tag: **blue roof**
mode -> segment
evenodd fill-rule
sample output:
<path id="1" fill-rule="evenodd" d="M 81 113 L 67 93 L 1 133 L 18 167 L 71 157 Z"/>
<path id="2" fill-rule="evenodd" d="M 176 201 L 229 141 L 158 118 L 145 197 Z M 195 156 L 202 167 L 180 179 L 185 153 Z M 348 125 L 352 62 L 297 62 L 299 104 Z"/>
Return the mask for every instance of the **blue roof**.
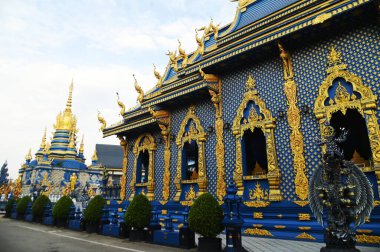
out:
<path id="1" fill-rule="evenodd" d="M 298 1 L 298 0 L 259 0 L 248 6 L 245 11 L 239 14 L 240 16 L 233 29 L 231 32 L 232 32 L 269 15 L 277 11 Z"/>

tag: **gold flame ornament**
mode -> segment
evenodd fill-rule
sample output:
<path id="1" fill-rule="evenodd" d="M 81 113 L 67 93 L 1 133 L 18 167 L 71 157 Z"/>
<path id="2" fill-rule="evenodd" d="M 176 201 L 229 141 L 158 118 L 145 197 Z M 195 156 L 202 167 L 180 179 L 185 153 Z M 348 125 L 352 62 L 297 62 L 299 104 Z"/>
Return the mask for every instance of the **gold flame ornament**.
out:
<path id="1" fill-rule="evenodd" d="M 116 92 L 118 100 L 117 101 L 118 104 L 121 109 L 120 114 L 122 116 L 122 118 L 125 113 L 125 106 L 123 102 L 121 102 L 118 92 Z"/>
<path id="2" fill-rule="evenodd" d="M 144 94 L 144 92 L 140 86 L 139 86 L 137 81 L 135 75 L 133 75 L 134 81 L 135 79 L 134 85 L 135 89 L 138 93 L 139 94 L 137 99 L 140 103 L 141 104 L 143 100 Z"/>
<path id="3" fill-rule="evenodd" d="M 101 116 L 99 110 L 98 111 L 98 121 L 102 124 L 100 130 L 101 131 L 103 131 L 106 127 L 106 123 L 105 119 Z"/>
<path id="4" fill-rule="evenodd" d="M 162 85 L 162 83 L 163 79 L 161 75 L 157 70 L 155 64 L 153 64 L 154 70 L 154 74 L 157 80 L 158 80 L 156 86 L 157 87 L 161 87 Z"/>

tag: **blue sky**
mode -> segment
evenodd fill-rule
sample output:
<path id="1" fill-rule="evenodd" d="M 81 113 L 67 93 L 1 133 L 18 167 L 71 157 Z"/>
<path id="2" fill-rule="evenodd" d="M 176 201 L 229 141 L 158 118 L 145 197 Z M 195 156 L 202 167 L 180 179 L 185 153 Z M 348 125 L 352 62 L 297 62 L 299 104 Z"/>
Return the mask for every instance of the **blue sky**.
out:
<path id="1" fill-rule="evenodd" d="M 131 1 L 94 0 L 38 1 L 27 0 L 21 1 L 0 1 L 0 113 L 1 117 L 0 128 L 0 166 L 7 158 L 11 176 L 15 178 L 29 148 L 35 153 L 39 146 L 44 128 L 47 127 L 48 137 L 51 138 L 56 116 L 65 107 L 70 81 L 74 78 L 73 111 L 78 117 L 79 135 L 85 134 L 85 155 L 89 164 L 96 143 L 107 143 L 118 144 L 118 140 L 112 136 L 103 140 L 97 119 L 97 110 L 99 109 L 109 125 L 121 120 L 115 92 L 119 92 L 121 99 L 128 108 L 136 105 L 136 93 L 133 88 L 133 79 L 132 74 L 136 74 L 137 80 L 145 91 L 155 86 L 152 63 L 156 65 L 158 70 L 163 73 L 168 62 L 167 50 L 175 50 L 178 46 L 177 38 L 181 40 L 184 49 L 188 52 L 196 50 L 195 34 L 194 29 L 208 24 L 211 17 L 223 26 L 233 21 L 238 3 L 232 3 L 228 0 L 149 0 Z"/>

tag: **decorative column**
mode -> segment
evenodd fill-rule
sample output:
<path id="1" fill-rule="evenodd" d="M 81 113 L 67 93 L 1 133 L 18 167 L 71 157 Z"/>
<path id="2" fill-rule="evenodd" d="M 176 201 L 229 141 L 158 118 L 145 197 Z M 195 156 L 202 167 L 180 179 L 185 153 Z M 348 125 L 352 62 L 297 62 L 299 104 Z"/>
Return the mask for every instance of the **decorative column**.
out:
<path id="1" fill-rule="evenodd" d="M 120 198 L 121 200 L 125 200 L 126 196 L 126 191 L 127 177 L 127 173 L 128 155 L 128 145 L 126 140 L 127 139 L 122 136 L 119 135 L 118 137 L 120 141 L 120 144 L 122 148 L 123 154 L 123 158 L 122 175 L 120 183 L 121 185 L 120 194 Z"/>
<path id="2" fill-rule="evenodd" d="M 171 177 L 170 170 L 170 161 L 171 157 L 170 146 L 171 146 L 170 139 L 170 133 L 171 129 L 170 124 L 170 113 L 167 111 L 162 110 L 158 111 L 156 111 L 149 107 L 149 111 L 152 116 L 152 117 L 156 119 L 161 130 L 161 134 L 163 138 L 164 142 L 164 168 L 163 185 L 163 189 L 162 193 L 164 201 L 168 200 L 170 196 L 170 178 Z"/>
<path id="3" fill-rule="evenodd" d="M 304 142 L 303 137 L 300 131 L 300 112 L 297 106 L 297 86 L 294 80 L 294 75 L 291 60 L 289 53 L 285 51 L 281 44 L 277 44 L 280 50 L 280 56 L 283 62 L 284 70 L 284 78 L 285 82 L 284 91 L 287 98 L 288 109 L 287 112 L 288 123 L 290 127 L 291 132 L 290 137 L 290 143 L 292 151 L 293 157 L 293 161 L 295 172 L 295 192 L 298 198 L 302 201 L 307 200 L 308 196 L 308 180 L 306 174 L 305 175 L 306 167 L 304 153 Z M 300 203 L 304 205 L 305 202 L 301 202 L 295 201 L 295 203 Z"/>
<path id="4" fill-rule="evenodd" d="M 215 106 L 216 112 L 215 114 L 216 118 L 215 122 L 216 142 L 216 148 L 215 152 L 216 156 L 217 172 L 217 191 L 216 193 L 219 201 L 222 201 L 224 196 L 226 192 L 225 173 L 225 148 L 223 138 L 223 124 L 224 126 L 222 115 L 222 103 L 221 94 L 222 96 L 221 81 L 215 76 L 210 75 L 214 78 L 210 80 L 214 82 L 216 77 L 218 82 L 217 87 L 218 93 L 210 89 L 209 92 L 211 96 L 211 100 Z M 204 80 L 209 81 L 210 79 L 209 74 L 206 74 Z"/>

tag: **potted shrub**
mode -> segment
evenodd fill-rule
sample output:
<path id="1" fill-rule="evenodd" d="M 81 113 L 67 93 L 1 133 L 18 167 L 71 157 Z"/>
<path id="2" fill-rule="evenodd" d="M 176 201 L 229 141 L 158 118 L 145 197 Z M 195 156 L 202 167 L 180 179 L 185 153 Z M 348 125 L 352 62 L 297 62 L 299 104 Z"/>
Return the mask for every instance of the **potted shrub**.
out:
<path id="1" fill-rule="evenodd" d="M 44 195 L 40 195 L 35 201 L 32 206 L 32 210 L 34 221 L 41 223 L 42 223 L 42 219 L 44 212 L 44 208 L 49 202 L 49 204 L 51 203 L 50 199 L 46 196 Z"/>
<path id="2" fill-rule="evenodd" d="M 52 215 L 53 213 L 53 217 L 56 222 L 57 226 L 64 227 L 68 226 L 67 225 L 68 217 L 70 208 L 73 203 L 70 197 L 66 196 L 63 196 L 57 201 L 53 208 Z"/>
<path id="3" fill-rule="evenodd" d="M 152 214 L 152 206 L 150 202 L 145 195 L 139 194 L 132 201 L 127 209 L 126 213 L 124 217 L 125 223 L 127 225 L 131 228 L 129 236 L 130 241 L 141 241 L 145 240 L 147 236 L 147 232 L 144 228 L 148 227 Z"/>
<path id="4" fill-rule="evenodd" d="M 11 215 L 13 204 L 17 201 L 13 198 L 9 199 L 5 208 L 5 216 L 3 217 L 9 218 Z"/>
<path id="5" fill-rule="evenodd" d="M 221 251 L 221 239 L 215 237 L 223 231 L 224 227 L 222 223 L 223 219 L 223 210 L 216 199 L 209 193 L 205 193 L 198 197 L 195 201 L 192 207 L 190 208 L 188 220 L 190 229 L 202 236 L 198 240 L 198 251 Z"/>
<path id="6" fill-rule="evenodd" d="M 88 204 L 87 208 L 83 212 L 86 225 L 86 231 L 91 233 L 94 232 L 100 232 L 101 228 L 100 227 L 101 225 L 100 220 L 102 216 L 102 210 L 106 202 L 104 198 L 102 196 L 98 195 L 93 198 L 92 198 Z"/>
<path id="7" fill-rule="evenodd" d="M 24 219 L 24 215 L 25 213 L 29 202 L 32 202 L 31 198 L 28 196 L 24 196 L 17 205 L 17 218 L 20 219 Z"/>

